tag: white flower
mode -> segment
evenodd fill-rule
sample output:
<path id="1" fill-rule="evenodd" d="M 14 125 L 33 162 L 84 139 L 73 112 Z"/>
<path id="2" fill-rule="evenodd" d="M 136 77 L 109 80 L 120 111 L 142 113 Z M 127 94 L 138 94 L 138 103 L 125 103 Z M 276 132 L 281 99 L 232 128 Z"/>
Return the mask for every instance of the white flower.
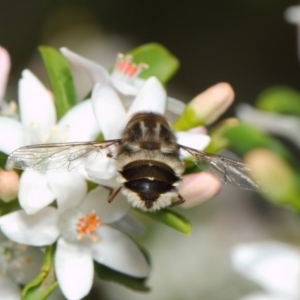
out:
<path id="1" fill-rule="evenodd" d="M 60 51 L 73 66 L 78 67 L 86 71 L 90 78 L 93 86 L 99 83 L 103 86 L 109 87 L 117 92 L 118 96 L 126 108 L 130 106 L 134 98 L 139 92 L 146 81 L 138 77 L 143 69 L 147 68 L 147 65 L 142 63 L 137 65 L 132 61 L 132 57 L 129 55 L 125 55 L 119 54 L 116 61 L 115 65 L 111 74 L 109 74 L 107 70 L 100 65 L 88 59 L 73 52 L 66 48 L 61 48 Z M 185 105 L 184 103 L 168 96 L 167 106 L 168 112 L 171 114 L 179 115 L 183 112 Z"/>
<path id="2" fill-rule="evenodd" d="M 274 300 L 300 300 L 300 253 L 299 249 L 290 245 L 279 242 L 271 241 L 269 242 L 263 242 L 240 244 L 233 248 L 231 258 L 234 269 L 249 279 L 252 280 L 261 286 L 267 293 L 257 293 L 242 299 L 244 300 L 252 300 L 259 299 L 263 300 L 267 299 Z"/>
<path id="3" fill-rule="evenodd" d="M 22 72 L 22 78 L 19 83 L 20 122 L 16 120 L 6 117 L 0 117 L 0 150 L 8 155 L 14 150 L 25 145 L 46 143 L 53 142 L 69 142 L 90 140 L 94 140 L 100 131 L 93 113 L 90 100 L 87 100 L 77 105 L 73 108 L 56 124 L 56 113 L 52 95 L 30 71 L 26 70 Z M 82 198 L 86 191 L 86 184 L 83 176 L 76 172 L 55 173 L 55 174 L 49 172 L 43 173 L 31 170 L 25 170 L 22 174 L 20 180 L 19 200 L 22 207 L 30 214 L 34 213 L 49 204 L 55 199 L 60 202 L 64 202 L 67 195 L 71 194 L 76 198 Z"/>
<path id="4" fill-rule="evenodd" d="M 21 297 L 21 293 L 20 289 L 19 284 L 26 284 L 32 280 L 40 271 L 43 259 L 43 255 L 41 251 L 37 248 L 17 244 L 9 240 L 0 233 L 0 299 L 11 300 L 19 300 Z"/>
<path id="5" fill-rule="evenodd" d="M 76 203 L 67 200 L 63 209 L 58 210 L 53 207 L 46 207 L 33 215 L 28 215 L 22 210 L 8 214 L 0 218 L 0 226 L 3 233 L 14 241 L 29 245 L 40 246 L 53 244 L 57 239 L 57 246 L 55 256 L 55 272 L 62 292 L 69 299 L 80 299 L 88 294 L 92 285 L 94 272 L 93 259 L 98 262 L 120 272 L 136 277 L 147 277 L 149 270 L 148 265 L 143 254 L 133 241 L 126 235 L 110 226 L 106 225 L 119 220 L 131 209 L 129 203 L 119 194 L 112 203 L 107 203 L 108 192 L 104 187 L 98 187 L 90 192 L 83 200 Z"/>
<path id="6" fill-rule="evenodd" d="M 143 69 L 147 67 L 145 64 L 139 64 L 137 65 L 132 62 L 132 57 L 128 55 L 119 54 L 114 68 L 112 74 L 110 75 L 105 68 L 98 64 L 69 50 L 69 49 L 63 47 L 60 50 L 61 52 L 71 64 L 81 68 L 87 72 L 91 80 L 93 85 L 100 83 L 103 85 L 109 86 L 121 93 L 122 96 L 129 95 L 137 95 L 139 88 L 144 84 L 144 80 L 138 78 L 138 76 Z"/>

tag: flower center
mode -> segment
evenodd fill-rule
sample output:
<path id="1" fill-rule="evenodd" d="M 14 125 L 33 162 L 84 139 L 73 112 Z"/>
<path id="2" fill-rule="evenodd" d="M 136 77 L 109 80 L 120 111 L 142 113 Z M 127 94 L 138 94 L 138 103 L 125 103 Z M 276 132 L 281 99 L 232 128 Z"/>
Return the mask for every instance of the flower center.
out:
<path id="1" fill-rule="evenodd" d="M 29 144 L 55 143 L 60 143 L 65 142 L 68 137 L 69 131 L 69 125 L 59 126 L 54 125 L 49 129 L 45 130 L 42 125 L 38 122 L 32 122 L 26 129 L 26 142 Z"/>
<path id="2" fill-rule="evenodd" d="M 41 137 L 41 141 L 42 143 L 65 142 L 68 136 L 69 127 L 70 126 L 66 125 L 62 128 L 58 128 L 55 124 L 51 129 L 49 133 L 43 134 Z"/>
<path id="3" fill-rule="evenodd" d="M 114 70 L 113 69 L 112 77 L 113 77 L 118 80 L 129 83 L 132 83 L 137 76 L 145 69 L 148 68 L 148 64 L 142 63 L 137 64 L 133 63 L 133 57 L 130 55 L 125 55 L 120 53 L 118 55 Z"/>
<path id="4" fill-rule="evenodd" d="M 96 242 L 98 241 L 98 237 L 94 234 L 97 228 L 101 226 L 103 224 L 94 211 L 91 213 L 86 215 L 79 219 L 77 225 L 76 229 L 78 234 L 78 238 L 79 240 L 83 240 L 87 235 L 91 237 L 92 242 Z"/>
<path id="5" fill-rule="evenodd" d="M 71 208 L 66 211 L 60 215 L 58 225 L 63 238 L 67 241 L 74 243 L 80 242 L 84 241 L 86 236 L 88 236 L 92 242 L 98 242 L 98 236 L 95 230 L 103 224 L 94 211 L 90 213 L 85 213 L 78 208 Z"/>

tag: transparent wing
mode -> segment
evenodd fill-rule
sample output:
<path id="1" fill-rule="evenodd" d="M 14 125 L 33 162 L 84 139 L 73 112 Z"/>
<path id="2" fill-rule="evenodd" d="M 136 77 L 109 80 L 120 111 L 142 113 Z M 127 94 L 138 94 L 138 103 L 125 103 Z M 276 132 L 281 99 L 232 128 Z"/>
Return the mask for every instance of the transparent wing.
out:
<path id="1" fill-rule="evenodd" d="M 193 156 L 195 160 L 195 164 L 202 168 L 205 167 L 209 169 L 211 173 L 212 173 L 224 183 L 234 185 L 244 189 L 253 190 L 259 190 L 258 184 L 250 177 L 250 170 L 248 166 L 241 162 L 235 161 L 219 155 L 210 154 L 187 147 L 179 145 L 182 149 L 186 151 Z"/>
<path id="2" fill-rule="evenodd" d="M 41 144 L 26 146 L 18 149 L 11 153 L 7 161 L 6 167 L 10 169 L 14 168 L 19 169 L 31 169 L 41 171 L 53 170 L 66 171 L 70 171 L 84 166 L 84 162 L 88 157 L 90 162 L 92 162 L 96 159 L 100 159 L 104 155 L 110 156 L 114 153 L 121 140 L 107 140 L 109 141 L 97 142 L 86 142 L 64 143 Z"/>

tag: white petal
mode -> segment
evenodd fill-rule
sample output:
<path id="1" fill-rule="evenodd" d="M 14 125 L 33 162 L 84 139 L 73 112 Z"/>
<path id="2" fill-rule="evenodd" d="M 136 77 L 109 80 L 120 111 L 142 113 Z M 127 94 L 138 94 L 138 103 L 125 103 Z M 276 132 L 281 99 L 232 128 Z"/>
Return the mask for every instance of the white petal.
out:
<path id="1" fill-rule="evenodd" d="M 103 84 L 108 85 L 110 81 L 110 78 L 107 72 L 102 66 L 75 53 L 64 47 L 59 49 L 61 52 L 72 65 L 79 67 L 86 71 L 90 77 L 93 84 L 99 83 Z"/>
<path id="2" fill-rule="evenodd" d="M 281 297 L 281 296 L 272 295 L 261 293 L 253 293 L 239 299 L 240 300 L 294 300 L 291 298 L 286 298 L 285 296 Z"/>
<path id="3" fill-rule="evenodd" d="M 91 100 L 85 100 L 75 106 L 65 114 L 63 118 L 59 121 L 58 126 L 64 133 L 66 131 L 65 142 L 69 142 L 90 141 L 96 139 L 100 132 L 100 129 L 92 108 Z"/>
<path id="4" fill-rule="evenodd" d="M 55 266 L 56 276 L 59 283 L 61 289 L 65 297 L 70 300 L 74 300 L 81 299 L 88 294 L 92 286 L 94 270 L 93 269 L 93 263 L 91 255 L 87 248 L 84 247 L 77 244 L 72 244 L 68 243 L 62 238 L 58 240 L 57 247 L 55 255 Z"/>
<path id="5" fill-rule="evenodd" d="M 77 172 L 47 172 L 47 179 L 50 187 L 52 191 L 55 195 L 58 206 L 59 212 L 61 213 L 70 208 L 78 206 L 83 199 L 87 192 L 87 184 L 85 180 L 81 174 Z"/>
<path id="6" fill-rule="evenodd" d="M 113 139 L 120 138 L 122 131 L 125 127 L 127 123 L 128 118 L 126 114 L 125 109 L 120 99 L 114 90 L 108 87 L 103 85 L 97 84 L 94 88 L 92 94 L 92 103 L 94 112 L 101 130 L 104 135 L 105 139 Z"/>
<path id="7" fill-rule="evenodd" d="M 11 280 L 7 277 L 1 278 L 0 276 L 0 299 L 7 300 L 20 300 L 21 298 L 21 291 L 18 285 Z"/>
<path id="8" fill-rule="evenodd" d="M 299 283 L 300 265 L 300 252 L 295 248 L 286 244 L 278 242 L 262 242 L 260 243 L 254 243 L 242 244 L 235 247 L 232 252 L 232 260 L 234 268 L 248 278 L 256 282 L 269 291 L 275 294 L 282 294 L 288 297 L 300 297 L 300 287 Z"/>
<path id="9" fill-rule="evenodd" d="M 89 177 L 99 179 L 103 179 L 105 180 L 110 179 L 116 176 L 117 171 L 115 161 L 109 157 L 107 157 L 103 152 L 103 156 L 99 159 L 94 157 L 93 154 L 87 157 L 85 161 L 85 169 Z"/>
<path id="10" fill-rule="evenodd" d="M 11 65 L 10 61 L 10 57 L 9 54 L 6 49 L 0 46 L 0 103 L 1 103 L 5 94 L 6 87 L 8 79 L 8 77 Z"/>
<path id="11" fill-rule="evenodd" d="M 18 243 L 28 245 L 36 246 L 40 246 L 49 245 L 55 242 L 59 235 L 60 234 L 57 226 L 58 218 L 58 214 L 56 209 L 52 207 L 47 207 L 32 215 L 27 215 L 25 211 L 21 210 L 5 215 L 0 218 L 0 226 L 3 233 L 10 239 Z"/>
<path id="12" fill-rule="evenodd" d="M 125 95 L 135 95 L 138 93 L 139 89 L 139 88 L 133 85 L 126 82 L 123 82 L 122 80 L 115 78 L 112 75 L 111 77 L 111 82 L 115 89 L 116 89 L 121 93 Z"/>
<path id="13" fill-rule="evenodd" d="M 114 189 L 119 187 L 120 185 L 120 183 L 118 183 L 115 177 L 113 177 L 109 179 L 101 179 L 94 177 L 89 177 L 87 174 L 86 176 L 87 180 L 88 180 L 97 184 L 101 186 L 106 186 Z"/>
<path id="14" fill-rule="evenodd" d="M 176 132 L 177 142 L 178 144 L 192 148 L 198 150 L 202 150 L 206 148 L 210 142 L 210 138 L 208 135 L 192 132 Z"/>
<path id="15" fill-rule="evenodd" d="M 23 125 L 19 122 L 13 119 L 6 117 L 4 117 L 0 116 L 0 133 L 1 131 L 0 140 L 0 151 L 5 152 L 3 153 L 9 154 L 13 151 L 20 147 L 24 146 L 25 142 L 25 139 Z"/>
<path id="16" fill-rule="evenodd" d="M 146 277 L 149 273 L 149 268 L 146 260 L 144 256 L 140 250 L 134 242 L 128 237 L 124 234 L 117 230 L 108 226 L 101 226 L 97 231 L 99 238 L 99 242 L 92 245 L 92 254 L 94 259 L 100 263 L 120 272 L 136 277 Z"/>
<path id="17" fill-rule="evenodd" d="M 40 131 L 41 136 L 50 132 L 51 128 L 56 122 L 56 112 L 54 104 L 54 100 L 51 92 L 47 90 L 34 74 L 27 70 L 22 71 L 22 78 L 19 82 L 19 97 L 20 115 L 22 124 L 30 128 L 36 128 Z"/>
<path id="18" fill-rule="evenodd" d="M 80 206 L 81 210 L 87 213 L 91 213 L 94 210 L 102 222 L 107 223 L 111 223 L 117 221 L 123 217 L 127 214 L 131 207 L 127 200 L 119 193 L 114 200 L 110 203 L 106 200 L 108 199 L 109 193 L 108 189 L 101 187 L 97 187 L 88 193 L 84 201 Z"/>
<path id="19" fill-rule="evenodd" d="M 20 178 L 19 201 L 22 208 L 29 214 L 33 214 L 42 208 L 46 206 L 51 203 L 55 199 L 55 195 L 49 187 L 47 177 L 46 175 L 47 174 L 32 170 L 25 170 L 22 174 Z"/>
<path id="20" fill-rule="evenodd" d="M 129 117 L 136 113 L 141 112 L 153 112 L 161 114 L 164 114 L 166 106 L 166 102 L 167 98 L 166 93 L 162 85 L 156 77 L 150 77 L 145 83 L 138 93 L 128 112 Z"/>
<path id="21" fill-rule="evenodd" d="M 117 221 L 113 224 L 115 228 L 117 228 L 131 235 L 137 236 L 141 236 L 145 233 L 145 229 L 143 225 L 136 220 L 131 217 L 132 216 L 126 215 L 124 217 Z"/>
<path id="22" fill-rule="evenodd" d="M 186 104 L 183 102 L 174 98 L 170 97 L 168 97 L 167 100 L 167 107 L 166 114 L 165 114 L 169 121 L 174 122 L 183 112 L 185 108 Z"/>

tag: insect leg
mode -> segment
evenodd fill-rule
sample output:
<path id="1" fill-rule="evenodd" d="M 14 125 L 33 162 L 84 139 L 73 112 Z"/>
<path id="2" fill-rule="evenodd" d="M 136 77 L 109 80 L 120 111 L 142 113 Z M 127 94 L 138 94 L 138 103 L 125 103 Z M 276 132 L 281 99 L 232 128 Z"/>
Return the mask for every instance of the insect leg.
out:
<path id="1" fill-rule="evenodd" d="M 178 196 L 178 200 L 172 203 L 170 206 L 171 207 L 182 204 L 186 201 L 185 200 L 179 193 Z"/>
<path id="2" fill-rule="evenodd" d="M 108 198 L 108 202 L 111 203 L 120 191 L 122 187 L 121 185 L 120 187 L 113 192 L 112 192 Z"/>
<path id="3" fill-rule="evenodd" d="M 108 190 L 109 192 L 109 198 L 113 193 L 114 189 L 111 187 L 104 185 L 100 184 L 102 185 L 98 185 Z"/>

